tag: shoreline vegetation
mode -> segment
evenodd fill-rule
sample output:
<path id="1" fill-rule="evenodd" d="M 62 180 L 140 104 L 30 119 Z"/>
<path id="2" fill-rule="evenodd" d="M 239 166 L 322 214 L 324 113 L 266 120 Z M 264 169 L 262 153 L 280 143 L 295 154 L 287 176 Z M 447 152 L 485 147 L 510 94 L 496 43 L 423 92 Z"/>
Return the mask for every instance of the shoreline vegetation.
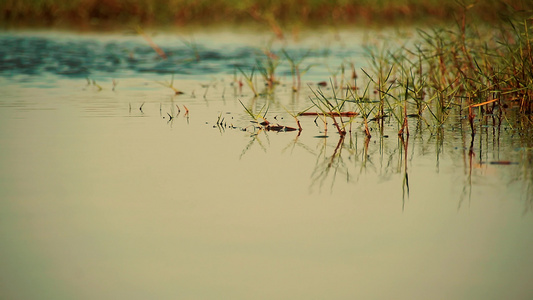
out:
<path id="1" fill-rule="evenodd" d="M 449 23 L 457 20 L 464 6 L 469 6 L 470 21 L 490 23 L 498 23 L 505 22 L 509 15 L 523 12 L 530 13 L 533 9 L 533 2 L 525 0 L 494 0 L 472 1 L 442 0 L 356 0 L 352 1 L 340 0 L 305 0 L 289 1 L 279 0 L 259 1 L 215 0 L 211 1 L 167 0 L 0 0 L 0 23 L 3 28 L 45 28 L 49 27 L 70 28 L 86 30 L 96 29 L 100 30 L 128 26 L 159 27 L 170 27 L 236 25 L 253 25 L 264 26 L 275 32 L 290 28 L 297 29 L 327 26 L 395 26 L 399 24 L 412 25 L 432 23 Z"/>
<path id="2" fill-rule="evenodd" d="M 465 0 L 449 1 L 419 0 L 342 2 L 338 0 L 322 1 L 301 0 L 294 2 L 269 1 L 260 3 L 225 0 L 206 1 L 166 0 L 143 1 L 123 0 L 36 0 L 29 6 L 29 0 L 3 0 L 0 5 L 6 24 L 16 23 L 20 25 L 31 16 L 54 25 L 79 19 L 79 24 L 104 21 L 122 22 L 121 27 L 135 21 L 139 32 L 162 59 L 167 59 L 165 53 L 142 32 L 141 26 L 163 25 L 167 22 L 185 22 L 188 26 L 205 21 L 209 23 L 258 22 L 282 40 L 292 23 L 304 28 L 307 21 L 339 19 L 337 26 L 347 25 L 358 16 L 377 22 L 384 26 L 394 24 L 396 16 L 401 16 L 402 23 L 414 21 L 414 17 L 423 14 L 454 26 L 432 26 L 425 22 L 424 29 L 416 29 L 418 36 L 409 47 L 390 47 L 386 43 L 366 48 L 370 65 L 367 69 L 356 70 L 352 61 L 341 64 L 341 85 L 337 85 L 336 74 L 331 83 L 333 95 L 324 95 L 320 89 L 313 91 L 315 97 L 311 100 L 316 114 L 324 119 L 330 118 L 342 137 L 356 115 L 362 116 L 366 137 L 371 138 L 369 123 L 376 120 L 382 130 L 385 118 L 395 119 L 399 136 L 409 135 L 408 118 L 417 118 L 432 128 L 441 127 L 450 116 L 449 111 L 457 107 L 461 116 L 468 121 L 472 137 L 483 118 L 488 115 L 496 121 L 509 120 L 513 111 L 518 112 L 515 127 L 530 133 L 533 123 L 533 5 L 532 1 L 489 0 L 472 3 Z M 239 69 L 241 76 L 257 98 L 260 94 L 253 76 L 262 77 L 269 94 L 273 94 L 277 81 L 276 69 L 282 59 L 286 59 L 291 66 L 294 93 L 301 89 L 300 74 L 308 71 L 299 67 L 306 55 L 298 57 L 283 51 L 276 53 L 267 49 L 265 57 L 257 59 L 257 64 L 249 69 Z M 247 111 L 256 121 L 262 118 L 267 129 L 273 129 L 263 113 L 256 114 L 245 106 Z M 345 103 L 358 111 L 346 116 Z M 297 117 L 305 112 L 291 114 L 299 124 Z M 345 70 L 352 74 L 350 78 L 345 78 Z M 176 93 L 180 91 L 169 85 Z"/>
<path id="3" fill-rule="evenodd" d="M 371 66 L 365 69 L 355 70 L 353 62 L 349 67 L 343 63 L 339 86 L 336 74 L 330 84 L 331 90 L 325 93 L 319 88 L 313 90 L 314 96 L 310 98 L 313 105 L 313 116 L 322 117 L 325 125 L 329 118 L 341 137 L 345 136 L 356 116 L 362 117 L 365 135 L 370 139 L 372 129 L 369 123 L 377 124 L 375 128 L 382 136 L 386 118 L 396 123 L 399 137 L 409 136 L 409 119 L 417 119 L 417 127 L 424 123 L 435 135 L 455 111 L 466 122 L 472 137 L 472 142 L 479 127 L 490 118 L 495 128 L 504 121 L 525 136 L 531 137 L 533 122 L 533 23 L 530 15 L 525 17 L 519 13 L 507 15 L 504 22 L 489 23 L 472 21 L 472 10 L 475 5 L 456 2 L 461 11 L 456 14 L 455 25 L 446 27 L 428 26 L 424 29 L 417 29 L 417 37 L 411 43 L 399 48 L 386 43 L 367 46 L 367 57 Z M 275 70 L 281 56 L 269 50 L 264 60 L 253 67 L 250 75 L 240 70 L 256 97 L 261 95 L 253 85 L 253 70 L 259 70 L 268 89 L 267 95 L 273 94 Z M 266 118 L 265 107 L 257 114 L 245 106 L 246 110 L 258 125 L 258 129 L 273 130 Z M 299 73 L 297 65 L 293 73 L 293 92 L 299 92 Z M 302 131 L 297 117 L 309 114 L 308 110 L 291 114 Z M 285 54 L 286 59 L 294 65 L 293 58 Z M 345 77 L 346 68 L 352 69 L 347 72 L 351 77 Z M 356 110 L 345 111 L 349 107 Z M 291 131 L 298 130 L 292 126 Z"/>

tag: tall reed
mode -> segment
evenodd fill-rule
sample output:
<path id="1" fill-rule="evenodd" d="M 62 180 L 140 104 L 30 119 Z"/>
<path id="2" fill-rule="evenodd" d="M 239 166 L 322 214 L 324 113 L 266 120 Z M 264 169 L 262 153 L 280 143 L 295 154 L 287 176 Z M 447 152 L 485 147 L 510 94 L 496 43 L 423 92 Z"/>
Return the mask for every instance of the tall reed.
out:
<path id="1" fill-rule="evenodd" d="M 508 118 L 508 108 L 515 107 L 524 115 L 531 115 L 533 108 L 533 58 L 532 47 L 533 39 L 530 33 L 533 29 L 531 22 L 509 18 L 507 24 L 501 25 L 497 28 L 481 25 L 476 26 L 468 21 L 468 11 L 472 6 L 462 5 L 463 11 L 453 28 L 444 29 L 418 30 L 418 37 L 415 45 L 405 46 L 397 51 L 392 51 L 385 47 L 379 48 L 369 48 L 371 71 L 362 70 L 372 84 L 377 96 L 376 119 L 391 115 L 399 124 L 401 134 L 408 130 L 407 116 L 415 116 L 424 120 L 430 128 L 441 126 L 449 119 L 451 109 L 458 109 L 468 117 L 471 132 L 475 133 L 475 124 L 485 113 L 496 114 L 501 118 Z M 529 125 L 533 124 L 530 117 Z"/>

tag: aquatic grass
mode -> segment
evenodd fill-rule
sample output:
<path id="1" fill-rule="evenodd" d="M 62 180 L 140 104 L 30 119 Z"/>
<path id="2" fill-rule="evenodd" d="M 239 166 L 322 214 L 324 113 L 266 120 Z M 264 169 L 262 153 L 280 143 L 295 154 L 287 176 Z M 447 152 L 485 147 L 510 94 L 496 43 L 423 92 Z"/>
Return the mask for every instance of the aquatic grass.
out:
<path id="1" fill-rule="evenodd" d="M 238 102 L 242 105 L 246 112 L 253 120 L 252 122 L 256 124 L 257 125 L 253 127 L 259 126 L 258 127 L 263 129 L 264 128 L 270 124 L 270 122 L 266 120 L 266 115 L 268 111 L 268 107 L 266 104 L 262 107 L 258 113 L 253 113 L 253 109 L 247 107 L 243 104 L 241 100 Z M 260 122 L 260 120 L 261 119 L 264 121 Z M 264 109 L 264 114 L 263 112 Z"/>
<path id="2" fill-rule="evenodd" d="M 396 81 L 398 96 L 388 93 L 386 95 L 395 100 L 394 107 L 387 101 L 390 110 L 400 127 L 398 133 L 399 137 L 405 134 L 409 137 L 408 117 L 415 117 L 424 120 L 423 112 L 427 105 L 424 101 L 424 90 L 425 80 L 420 76 L 416 76 L 416 72 L 421 75 L 422 71 L 422 67 L 420 63 L 416 64 L 404 53 L 400 52 L 389 52 L 391 59 L 396 66 L 399 78 Z M 415 113 L 408 113 L 409 100 L 414 102 L 416 109 Z M 394 108 L 399 107 L 398 111 Z"/>
<path id="3" fill-rule="evenodd" d="M 398 83 L 394 80 L 389 81 L 390 76 L 393 69 L 392 66 L 386 76 L 382 78 L 383 74 L 380 75 L 378 82 L 374 81 L 374 80 L 366 71 L 362 70 L 370 79 L 373 82 L 377 85 L 377 91 L 379 95 L 378 103 L 379 103 L 378 109 L 379 113 L 374 117 L 375 120 L 379 120 L 382 128 L 384 118 L 392 115 L 397 120 L 398 124 L 402 124 L 402 128 L 398 133 L 403 132 L 403 124 L 405 124 L 407 115 L 406 110 L 407 106 L 405 102 L 405 104 L 401 104 L 401 100 L 399 96 L 397 97 L 391 93 L 393 86 L 398 85 L 398 88 L 402 83 Z M 409 81 L 407 80 L 406 85 L 405 83 L 406 88 L 404 97 L 406 103 L 408 94 Z M 405 112 L 406 113 L 402 116 L 401 112 L 397 112 L 396 109 L 397 106 L 403 107 Z M 388 87 L 384 86 L 381 82 L 389 82 Z M 388 108 L 388 114 L 385 113 L 385 103 Z M 391 99 L 395 102 L 391 104 Z"/>
<path id="4" fill-rule="evenodd" d="M 406 79 L 405 90 L 403 106 L 403 122 L 402 122 L 400 130 L 398 131 L 398 135 L 403 137 L 404 133 L 408 136 L 411 134 L 409 132 L 408 121 L 407 102 L 409 94 L 409 79 Z M 394 114 L 395 116 L 399 123 L 400 123 L 400 117 L 399 119 L 395 113 Z"/>
<path id="5" fill-rule="evenodd" d="M 302 115 L 305 111 L 297 113 L 292 112 L 288 110 L 285 106 L 281 105 L 286 112 L 294 118 L 298 127 L 299 135 L 303 129 L 302 130 L 301 124 L 298 118 L 298 116 Z"/>
<path id="6" fill-rule="evenodd" d="M 240 72 L 244 77 L 247 84 L 249 86 L 253 93 L 254 97 L 260 96 L 259 95 L 255 86 L 254 79 L 254 73 L 256 69 L 255 66 L 254 67 L 253 66 L 249 75 L 242 69 L 243 68 L 237 67 Z"/>
<path id="7" fill-rule="evenodd" d="M 533 68 L 532 39 L 530 33 L 532 26 L 526 20 L 518 21 L 510 19 L 508 25 L 499 25 L 498 29 L 488 26 L 476 26 L 468 22 L 467 13 L 474 6 L 464 4 L 455 26 L 451 28 L 434 28 L 428 31 L 417 30 L 418 38 L 414 45 L 404 46 L 392 52 L 385 45 L 378 49 L 367 47 L 367 53 L 372 67 L 371 71 L 361 70 L 374 85 L 378 101 L 376 118 L 383 124 L 382 118 L 389 114 L 400 126 L 399 134 L 403 134 L 408 127 L 407 117 L 412 116 L 424 121 L 430 129 L 442 126 L 450 117 L 452 110 L 457 109 L 459 114 L 465 114 L 470 125 L 470 132 L 475 133 L 475 125 L 484 115 L 497 113 L 499 118 L 507 119 L 508 107 L 516 106 L 523 115 L 530 115 L 533 107 Z M 493 37 L 498 30 L 497 38 L 495 42 Z"/>
<path id="8" fill-rule="evenodd" d="M 339 99 L 336 94 L 335 89 L 333 89 L 333 99 L 331 102 L 324 94 L 320 88 L 316 90 L 312 90 L 315 97 L 310 99 L 310 100 L 316 108 L 320 110 L 320 114 L 324 117 L 324 122 L 326 127 L 325 130 L 327 133 L 327 126 L 326 117 L 331 118 L 335 127 L 340 136 L 345 136 L 347 132 L 346 129 L 346 125 L 352 122 L 357 113 L 351 111 L 349 112 L 343 111 L 344 106 L 347 102 L 348 98 Z M 343 121 L 343 117 L 349 117 L 349 121 L 345 122 Z"/>
<path id="9" fill-rule="evenodd" d="M 163 82 L 157 81 L 155 82 L 165 87 L 169 88 L 173 90 L 175 95 L 185 94 L 183 92 L 174 87 L 174 76 L 172 73 L 171 79 L 168 83 L 167 81 Z"/>
<path id="10" fill-rule="evenodd" d="M 328 100 L 327 99 L 322 93 L 320 89 L 316 90 L 318 91 L 313 91 L 316 101 L 311 98 L 310 99 L 311 103 L 319 110 L 320 110 L 320 114 L 319 114 L 322 118 L 324 125 L 324 136 L 327 136 L 327 117 L 328 113 L 332 113 L 330 109 L 327 109 L 332 105 L 330 105 Z M 340 130 L 339 133 L 341 133 Z"/>
<path id="11" fill-rule="evenodd" d="M 390 84 L 387 89 L 385 87 L 388 81 L 391 77 L 392 72 L 396 66 L 390 60 L 387 51 L 388 47 L 384 45 L 378 49 L 373 49 L 365 46 L 365 48 L 368 54 L 370 64 L 373 72 L 372 73 L 376 78 L 370 74 L 365 69 L 361 69 L 366 76 L 374 85 L 374 94 L 377 94 L 379 103 L 378 113 L 375 117 L 376 119 L 381 121 L 381 123 L 386 116 L 384 112 L 384 107 L 385 97 L 393 84 Z M 386 70 L 387 67 L 388 73 Z"/>
<path id="12" fill-rule="evenodd" d="M 371 134 L 369 124 L 369 117 L 377 106 L 375 106 L 373 102 L 371 102 L 367 95 L 368 93 L 370 82 L 368 82 L 363 91 L 363 94 L 360 96 L 357 95 L 358 89 L 347 89 L 351 97 L 352 98 L 347 97 L 348 101 L 354 102 L 359 109 L 359 115 L 363 118 L 363 122 L 364 130 L 367 139 L 371 138 Z"/>
<path id="13" fill-rule="evenodd" d="M 289 63 L 291 69 L 292 81 L 292 88 L 293 92 L 299 91 L 301 86 L 301 76 L 305 74 L 313 65 L 309 65 L 303 69 L 300 68 L 300 64 L 309 56 L 311 52 L 309 49 L 302 54 L 298 55 L 290 55 L 284 47 L 281 51 Z"/>
<path id="14" fill-rule="evenodd" d="M 263 53 L 262 57 L 256 59 L 256 67 L 258 71 L 259 71 L 263 78 L 266 83 L 268 92 L 272 93 L 274 86 L 279 83 L 276 78 L 276 70 L 280 63 L 280 57 L 271 50 L 266 48 Z"/>

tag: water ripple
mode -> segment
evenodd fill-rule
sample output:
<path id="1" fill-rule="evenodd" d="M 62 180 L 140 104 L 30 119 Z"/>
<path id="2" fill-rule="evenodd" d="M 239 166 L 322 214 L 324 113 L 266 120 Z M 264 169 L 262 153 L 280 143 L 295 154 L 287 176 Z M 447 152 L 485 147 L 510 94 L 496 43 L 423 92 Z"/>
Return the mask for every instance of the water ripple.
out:
<path id="1" fill-rule="evenodd" d="M 237 68 L 249 70 L 257 64 L 257 60 L 265 59 L 264 53 L 260 48 L 239 44 L 233 44 L 228 47 L 215 44 L 208 44 L 201 42 L 190 43 L 181 41 L 163 41 L 161 47 L 169 58 L 163 59 L 151 48 L 147 42 L 138 36 L 134 38 L 126 36 L 117 38 L 81 37 L 73 35 L 54 34 L 49 35 L 13 34 L 5 33 L 0 35 L 0 76 L 52 74 L 77 78 L 81 78 L 100 75 L 120 77 L 120 74 L 143 74 L 150 73 L 157 74 L 198 75 L 211 76 L 221 74 L 233 74 Z M 306 49 L 295 47 L 285 49 L 292 56 L 297 57 L 304 52 L 307 58 L 318 60 L 327 56 L 332 57 L 330 51 L 316 50 L 310 52 Z M 280 64 L 278 71 L 282 74 L 291 74 L 287 62 Z M 342 61 L 354 53 L 338 52 L 338 59 Z"/>

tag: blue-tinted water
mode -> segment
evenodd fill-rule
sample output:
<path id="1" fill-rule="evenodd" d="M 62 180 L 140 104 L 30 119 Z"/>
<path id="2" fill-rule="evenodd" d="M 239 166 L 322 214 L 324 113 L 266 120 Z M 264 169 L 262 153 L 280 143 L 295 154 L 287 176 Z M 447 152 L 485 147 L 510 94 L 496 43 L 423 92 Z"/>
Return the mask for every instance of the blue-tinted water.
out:
<path id="1" fill-rule="evenodd" d="M 30 75 L 57 75 L 72 78 L 99 77 L 125 77 L 175 74 L 177 78 L 181 76 L 194 76 L 199 79 L 207 79 L 222 75 L 233 74 L 241 69 L 248 72 L 260 62 L 267 59 L 266 53 L 270 51 L 279 57 L 283 58 L 282 48 L 291 58 L 302 59 L 300 69 L 309 69 L 309 75 L 320 76 L 325 79 L 332 73 L 339 74 L 339 66 L 343 61 L 349 69 L 351 62 L 358 66 L 364 63 L 362 45 L 347 47 L 345 42 L 332 40 L 329 44 L 317 39 L 311 42 L 301 43 L 272 41 L 268 39 L 261 39 L 251 35 L 239 38 L 226 32 L 221 36 L 196 37 L 192 35 L 185 37 L 178 35 L 165 34 L 149 37 L 165 54 L 165 58 L 159 55 L 141 35 L 126 33 L 109 36 L 97 35 L 79 35 L 60 33 L 2 33 L 0 37 L 0 74 L 5 77 L 19 74 Z M 285 60 L 281 59 L 276 73 L 282 76 L 291 76 L 290 64 Z"/>
<path id="2" fill-rule="evenodd" d="M 445 125 L 434 126 L 431 117 L 409 120 L 410 137 L 397 138 L 398 123 L 393 118 L 385 119 L 382 136 L 376 122 L 371 122 L 372 138 L 365 139 L 361 117 L 356 117 L 345 138 L 340 138 L 330 119 L 299 116 L 303 131 L 275 132 L 255 129 L 243 105 L 274 123 L 296 127 L 292 114 L 309 108 L 319 81 L 342 80 L 340 66 L 369 67 L 362 55 L 374 39 L 363 39 L 360 32 L 347 31 L 339 38 L 330 33 L 315 33 L 299 42 L 273 40 L 268 34 L 215 32 L 207 33 L 150 35 L 169 57 L 163 60 L 141 36 L 128 33 L 96 34 L 11 32 L 0 34 L 0 299 L 491 299 L 532 299 L 533 233 L 533 145 L 530 132 L 517 130 L 520 120 L 510 107 L 501 121 L 490 115 L 476 118 L 476 134 L 471 137 L 468 122 L 459 108 L 449 109 Z M 302 70 L 310 66 L 299 93 L 292 93 L 289 63 L 281 58 L 275 74 L 280 83 L 270 95 L 254 97 L 248 86 L 239 87 L 232 77 L 238 66 L 247 74 L 260 62 L 267 62 L 265 48 L 280 56 L 283 47 L 290 55 L 309 52 L 302 64 Z M 171 77 L 180 95 L 164 85 Z M 259 70 L 255 70 L 257 86 L 264 87 Z M 344 109 L 358 111 L 359 107 L 348 101 Z M 320 89 L 330 98 L 333 92 L 328 86 Z M 346 68 L 345 81 L 352 76 Z"/>

